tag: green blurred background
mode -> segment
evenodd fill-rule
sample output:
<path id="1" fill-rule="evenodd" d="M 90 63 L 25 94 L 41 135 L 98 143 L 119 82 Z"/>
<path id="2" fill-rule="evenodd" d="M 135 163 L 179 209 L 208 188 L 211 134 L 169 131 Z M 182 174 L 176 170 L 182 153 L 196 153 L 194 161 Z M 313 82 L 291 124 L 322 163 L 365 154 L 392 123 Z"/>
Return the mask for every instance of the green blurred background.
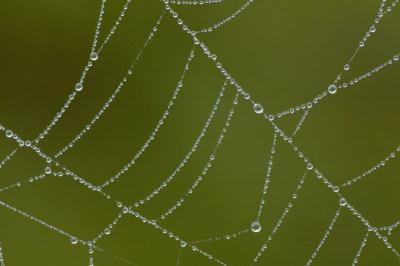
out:
<path id="1" fill-rule="evenodd" d="M 274 113 L 309 100 L 330 84 L 354 50 L 375 16 L 379 1 L 346 0 L 326 1 L 268 1 L 258 0 L 234 20 L 215 32 L 199 35 L 231 73 L 268 112 Z M 65 101 L 77 80 L 87 59 L 100 2 L 83 0 L 57 1 L 42 0 L 36 1 L 5 0 L 0 2 L 0 121 L 26 139 L 33 139 L 48 123 Z M 119 170 L 136 152 L 152 130 L 167 104 L 181 73 L 192 43 L 167 14 L 155 38 L 144 52 L 134 75 L 103 117 L 79 143 L 59 160 L 94 184 L 100 184 Z M 333 182 L 339 184 L 371 167 L 396 148 L 399 142 L 399 66 L 395 64 L 376 75 L 328 98 L 313 109 L 295 141 L 320 170 Z M 235 232 L 249 227 L 255 218 L 264 180 L 272 137 L 271 126 L 254 113 L 250 105 L 241 101 L 213 167 L 204 181 L 184 206 L 160 224 L 187 240 L 199 240 Z M 173 171 L 197 137 L 224 79 L 198 49 L 181 94 L 154 144 L 130 171 L 105 191 L 123 202 L 132 202 L 147 194 Z M 87 77 L 85 88 L 56 127 L 40 146 L 46 153 L 55 154 L 88 122 L 114 90 L 163 9 L 158 0 L 134 0 L 119 28 Z M 90 240 L 106 226 L 119 211 L 114 204 L 65 177 L 50 177 L 38 182 L 0 193 L 0 199 L 80 238 Z M 307 179 L 296 203 L 258 265 L 304 265 L 324 233 L 338 206 L 337 197 L 312 176 Z M 0 211 L 0 239 L 7 265 L 63 266 L 88 264 L 87 247 L 71 244 L 69 239 L 2 207 Z M 248 234 L 233 240 L 198 245 L 229 265 L 248 265 L 271 230 L 289 200 L 305 167 L 288 145 L 278 140 L 270 190 L 262 217 L 263 230 L 258 234 Z M 136 219 L 125 216 L 109 236 L 97 242 L 99 246 L 138 265 L 177 265 L 178 243 Z M 391 224 L 400 218 L 399 178 L 400 162 L 395 158 L 387 166 L 342 192 L 373 225 L 380 226 Z M 214 144 L 234 95 L 233 88 L 229 87 L 214 121 L 200 148 L 169 188 L 140 210 L 147 217 L 157 217 L 180 198 L 200 172 Z M 331 235 L 315 260 L 315 265 L 350 265 L 367 230 L 349 211 L 343 210 Z M 363 73 L 399 52 L 399 10 L 395 10 L 378 25 L 378 31 L 359 54 L 345 80 Z M 204 28 L 228 16 L 242 4 L 242 0 L 227 0 L 222 4 L 199 7 L 175 7 L 192 29 Z M 42 172 L 45 164 L 29 149 L 22 149 L 0 172 L 0 187 L 6 186 Z M 398 265 L 400 260 L 372 234 L 358 265 Z M 102 39 L 124 3 L 120 0 L 107 2 Z M 182 250 L 180 265 L 214 265 L 210 261 L 186 248 Z M 105 253 L 95 252 L 95 265 L 127 265 Z M 301 113 L 276 121 L 282 128 L 291 133 Z M 0 140 L 0 159 L 14 149 L 15 144 L 2 136 Z M 400 250 L 400 230 L 395 230 L 389 240 Z"/>

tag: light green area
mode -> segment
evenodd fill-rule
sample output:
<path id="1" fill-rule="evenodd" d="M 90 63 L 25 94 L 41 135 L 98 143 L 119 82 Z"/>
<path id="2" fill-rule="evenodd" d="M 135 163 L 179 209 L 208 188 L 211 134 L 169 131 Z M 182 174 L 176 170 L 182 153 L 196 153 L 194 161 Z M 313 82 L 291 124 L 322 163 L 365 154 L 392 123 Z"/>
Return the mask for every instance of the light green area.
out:
<path id="1" fill-rule="evenodd" d="M 329 1 L 257 1 L 234 20 L 215 32 L 199 35 L 238 82 L 269 112 L 274 113 L 310 100 L 330 84 L 354 50 L 376 14 L 378 1 L 347 0 Z M 71 92 L 87 59 L 100 1 L 14 1 L 0 1 L 0 122 L 27 139 L 33 139 L 49 122 Z M 100 184 L 115 173 L 135 154 L 152 130 L 166 106 L 178 80 L 191 47 L 191 39 L 179 29 L 174 19 L 167 14 L 154 40 L 144 52 L 134 75 L 104 116 L 76 146 L 59 160 L 94 184 Z M 398 67 L 396 63 L 370 78 L 325 99 L 312 110 L 301 131 L 294 141 L 324 174 L 334 183 L 339 184 L 369 168 L 387 156 L 400 143 Z M 269 124 L 254 113 L 250 104 L 241 100 L 214 165 L 198 189 L 175 214 L 160 224 L 189 241 L 224 235 L 248 228 L 255 218 L 262 190 L 273 132 Z M 198 49 L 176 104 L 154 144 L 130 171 L 105 190 L 116 199 L 130 204 L 149 193 L 173 171 L 197 137 L 224 81 L 212 63 Z M 162 5 L 156 0 L 134 0 L 120 27 L 88 76 L 84 88 L 65 116 L 40 146 L 45 152 L 53 155 L 83 128 L 113 91 L 162 11 Z M 112 202 L 65 177 L 51 177 L 0 194 L 0 199 L 48 223 L 89 241 L 112 220 L 119 210 Z M 338 198 L 313 176 L 308 176 L 295 204 L 258 265 L 304 265 L 326 230 L 338 206 Z M 7 266 L 55 266 L 88 265 L 88 252 L 85 246 L 71 244 L 69 239 L 2 207 L 0 211 L 0 237 Z M 230 265 L 248 265 L 286 206 L 305 167 L 286 143 L 278 140 L 270 190 L 261 220 L 263 228 L 259 234 L 247 234 L 234 240 L 200 244 L 201 248 Z M 125 216 L 111 234 L 98 242 L 99 246 L 138 265 L 176 265 L 179 245 L 167 236 L 132 217 Z M 400 166 L 397 158 L 382 169 L 342 192 L 357 209 L 375 226 L 387 225 L 399 219 L 398 175 Z M 140 210 L 147 217 L 156 218 L 179 199 L 201 171 L 214 145 L 234 95 L 234 90 L 229 87 L 214 121 L 200 148 L 169 188 Z M 347 210 L 343 210 L 332 233 L 315 260 L 315 265 L 350 265 L 367 229 Z M 351 70 L 342 77 L 347 80 L 373 68 L 399 52 L 399 10 L 395 10 L 377 26 L 377 31 L 355 60 Z M 176 7 L 183 20 L 194 29 L 206 27 L 228 16 L 243 3 L 238 0 L 225 0 L 226 3 L 200 7 Z M 33 152 L 22 148 L 11 162 L 0 171 L 0 187 L 6 186 L 40 173 L 45 165 Z M 399 259 L 372 234 L 360 259 L 359 266 L 398 265 Z M 214 265 L 208 260 L 185 247 L 179 265 Z M 120 1 L 107 1 L 104 29 L 108 29 L 124 3 Z M 126 265 L 106 253 L 94 252 L 95 266 Z M 275 121 L 287 132 L 291 132 L 302 113 Z M 0 159 L 16 146 L 3 136 L 0 140 Z M 399 229 L 388 239 L 400 250 Z"/>

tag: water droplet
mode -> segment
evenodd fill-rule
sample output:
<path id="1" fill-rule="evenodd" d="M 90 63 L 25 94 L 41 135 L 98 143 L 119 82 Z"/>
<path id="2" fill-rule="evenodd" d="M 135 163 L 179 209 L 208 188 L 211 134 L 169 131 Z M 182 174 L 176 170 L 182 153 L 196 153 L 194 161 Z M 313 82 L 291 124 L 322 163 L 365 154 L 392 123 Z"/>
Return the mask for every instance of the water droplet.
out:
<path id="1" fill-rule="evenodd" d="M 328 87 L 328 92 L 331 94 L 335 94 L 337 91 L 337 86 L 333 84 Z"/>
<path id="2" fill-rule="evenodd" d="M 261 231 L 261 225 L 258 221 L 254 221 L 251 225 L 251 231 L 255 233 L 257 233 Z"/>
<path id="3" fill-rule="evenodd" d="M 82 91 L 83 87 L 82 83 L 76 83 L 75 88 L 76 91 Z"/>
<path id="4" fill-rule="evenodd" d="M 375 32 L 376 31 L 376 27 L 374 25 L 370 27 L 370 32 Z"/>
<path id="5" fill-rule="evenodd" d="M 98 58 L 98 54 L 96 52 L 92 52 L 90 55 L 90 59 L 93 61 L 96 61 Z"/>
<path id="6" fill-rule="evenodd" d="M 314 169 L 313 168 L 313 165 L 310 163 L 307 164 L 307 169 L 310 170 Z"/>
<path id="7" fill-rule="evenodd" d="M 6 132 L 5 133 L 7 138 L 11 138 L 13 136 L 13 132 L 10 130 L 6 130 Z"/>
<path id="8" fill-rule="evenodd" d="M 180 244 L 180 245 L 182 248 L 186 247 L 187 243 L 185 241 L 181 241 Z"/>
<path id="9" fill-rule="evenodd" d="M 341 206 L 345 206 L 347 203 L 346 199 L 342 198 L 339 200 L 340 207 Z"/>
<path id="10" fill-rule="evenodd" d="M 344 70 L 347 71 L 350 69 L 349 63 L 348 65 L 347 63 L 344 67 Z"/>
<path id="11" fill-rule="evenodd" d="M 75 237 L 71 237 L 71 244 L 75 245 L 76 244 L 78 243 L 78 239 Z"/>
<path id="12" fill-rule="evenodd" d="M 334 186 L 333 188 L 332 186 L 332 190 L 336 193 L 339 192 L 339 187 L 338 186 Z"/>
<path id="13" fill-rule="evenodd" d="M 45 168 L 45 174 L 50 174 L 52 171 L 51 166 L 50 168 L 49 166 Z"/>
<path id="14" fill-rule="evenodd" d="M 255 113 L 259 114 L 263 113 L 263 109 L 262 105 L 261 105 L 257 103 L 255 103 L 253 107 L 255 112 Z"/>
<path id="15" fill-rule="evenodd" d="M 110 229 L 108 228 L 107 227 L 104 231 L 105 234 L 108 235 L 111 233 Z"/>

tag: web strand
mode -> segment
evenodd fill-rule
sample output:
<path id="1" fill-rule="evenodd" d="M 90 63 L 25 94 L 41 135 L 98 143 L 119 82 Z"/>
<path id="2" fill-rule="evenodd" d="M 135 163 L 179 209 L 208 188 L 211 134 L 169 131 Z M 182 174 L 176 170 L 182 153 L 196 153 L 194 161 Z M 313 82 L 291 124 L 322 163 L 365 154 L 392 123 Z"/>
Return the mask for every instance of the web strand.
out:
<path id="1" fill-rule="evenodd" d="M 341 206 L 339 206 L 339 208 L 336 212 L 328 228 L 324 234 L 317 247 L 313 252 L 311 256 L 308 261 L 307 260 L 306 266 L 310 266 L 313 262 L 314 260 L 321 248 L 325 243 L 327 239 L 331 233 L 336 222 L 336 221 L 340 214 Z"/>

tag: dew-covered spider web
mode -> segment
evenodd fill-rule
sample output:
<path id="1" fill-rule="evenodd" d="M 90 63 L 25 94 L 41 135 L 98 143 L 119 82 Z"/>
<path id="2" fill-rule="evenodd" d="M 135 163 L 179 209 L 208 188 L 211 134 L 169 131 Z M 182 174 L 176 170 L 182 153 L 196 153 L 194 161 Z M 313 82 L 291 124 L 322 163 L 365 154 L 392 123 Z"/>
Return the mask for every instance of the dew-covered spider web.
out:
<path id="1" fill-rule="evenodd" d="M 399 0 L 376 1 L 289 2 L 214 0 L 123 0 L 119 2 L 101 0 L 94 2 L 55 3 L 51 2 L 1 4 L 4 41 L 1 50 L 4 62 L 0 76 L 4 81 L 0 93 L 1 116 L 0 125 L 0 261 L 1 265 L 339 265 L 397 265 L 400 261 L 400 216 L 398 190 L 399 114 L 398 66 L 399 62 L 398 11 Z"/>

